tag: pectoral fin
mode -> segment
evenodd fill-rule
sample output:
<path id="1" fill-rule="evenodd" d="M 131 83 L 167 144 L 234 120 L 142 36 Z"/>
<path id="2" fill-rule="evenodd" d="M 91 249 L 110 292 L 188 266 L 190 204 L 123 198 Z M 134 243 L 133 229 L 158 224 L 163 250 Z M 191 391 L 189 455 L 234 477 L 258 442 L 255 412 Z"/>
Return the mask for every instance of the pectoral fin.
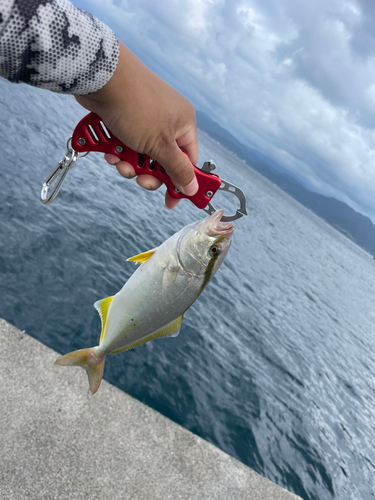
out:
<path id="1" fill-rule="evenodd" d="M 132 261 L 136 263 L 134 264 L 140 264 L 145 262 L 156 252 L 157 248 L 157 247 L 148 251 L 137 255 L 127 259 L 127 261 Z"/>
<path id="2" fill-rule="evenodd" d="M 100 338 L 100 342 L 101 344 L 104 339 L 104 334 L 107 318 L 109 307 L 112 301 L 114 296 L 111 296 L 94 303 L 94 306 L 98 312 L 100 316 L 102 325 L 101 337 Z"/>
<path id="3" fill-rule="evenodd" d="M 175 337 L 179 334 L 183 317 L 183 314 L 170 323 L 158 330 L 152 333 L 148 336 L 137 341 L 127 345 L 121 348 L 110 352 L 110 354 L 114 354 L 132 349 L 142 344 L 154 339 L 168 336 Z"/>
<path id="4" fill-rule="evenodd" d="M 180 268 L 176 265 L 177 266 L 168 266 L 165 270 L 163 275 L 162 288 L 162 292 L 164 292 L 170 288 L 171 287 L 172 287 L 178 275 L 179 269 Z"/>

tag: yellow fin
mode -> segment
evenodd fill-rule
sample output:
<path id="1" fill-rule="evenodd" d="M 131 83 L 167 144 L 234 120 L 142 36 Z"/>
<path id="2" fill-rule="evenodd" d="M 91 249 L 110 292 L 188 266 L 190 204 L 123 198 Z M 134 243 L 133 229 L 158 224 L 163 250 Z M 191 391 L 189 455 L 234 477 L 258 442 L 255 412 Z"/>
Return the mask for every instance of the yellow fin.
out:
<path id="1" fill-rule="evenodd" d="M 94 306 L 98 312 L 100 316 L 102 325 L 101 337 L 100 338 L 100 342 L 101 344 L 104 339 L 104 334 L 108 311 L 110 305 L 112 301 L 114 296 L 111 296 L 94 303 Z"/>
<path id="2" fill-rule="evenodd" d="M 132 261 L 136 263 L 134 264 L 140 264 L 145 262 L 156 252 L 157 248 L 157 247 L 148 251 L 137 255 L 127 259 L 127 261 Z"/>
<path id="3" fill-rule="evenodd" d="M 125 346 L 110 352 L 110 354 L 114 354 L 132 349 L 142 344 L 154 339 L 163 337 L 167 336 L 176 337 L 179 333 L 181 326 L 183 315 L 181 315 L 170 323 L 155 332 L 152 333 L 148 336 L 144 338 Z"/>

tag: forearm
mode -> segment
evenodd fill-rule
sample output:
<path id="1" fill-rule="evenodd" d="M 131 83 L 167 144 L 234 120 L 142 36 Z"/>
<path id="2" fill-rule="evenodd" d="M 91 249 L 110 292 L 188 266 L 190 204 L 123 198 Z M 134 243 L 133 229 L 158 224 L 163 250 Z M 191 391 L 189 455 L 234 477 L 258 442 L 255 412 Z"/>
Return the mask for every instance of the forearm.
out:
<path id="1" fill-rule="evenodd" d="M 119 51 L 116 37 L 109 28 L 92 16 L 75 7 L 67 0 L 58 0 L 34 2 L 27 0 L 0 0 L 0 75 L 14 83 L 24 83 L 62 93 L 83 95 L 95 92 L 104 86 L 112 76 L 117 64 Z"/>

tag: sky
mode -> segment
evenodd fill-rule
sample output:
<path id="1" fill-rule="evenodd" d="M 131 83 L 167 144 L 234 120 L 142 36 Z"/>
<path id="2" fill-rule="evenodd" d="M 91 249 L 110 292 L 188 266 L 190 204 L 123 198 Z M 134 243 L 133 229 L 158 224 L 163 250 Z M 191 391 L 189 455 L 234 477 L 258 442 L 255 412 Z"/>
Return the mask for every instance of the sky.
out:
<path id="1" fill-rule="evenodd" d="M 158 0 L 73 0 L 74 4 L 91 13 L 110 26 L 120 40 L 126 45 L 149 67 L 191 101 L 195 108 L 206 113 L 243 143 L 260 151 L 280 164 L 311 190 L 339 199 L 375 221 L 375 0 Z"/>

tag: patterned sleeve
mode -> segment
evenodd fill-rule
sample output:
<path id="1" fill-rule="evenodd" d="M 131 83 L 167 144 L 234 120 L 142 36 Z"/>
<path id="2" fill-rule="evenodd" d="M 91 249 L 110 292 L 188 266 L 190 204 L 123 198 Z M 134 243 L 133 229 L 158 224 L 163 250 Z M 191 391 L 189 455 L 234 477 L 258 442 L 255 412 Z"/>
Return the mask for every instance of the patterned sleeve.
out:
<path id="1" fill-rule="evenodd" d="M 72 5 L 68 0 L 0 0 L 0 75 L 13 83 L 24 83 L 62 93 L 82 95 L 97 91 L 107 83 L 116 68 L 119 52 L 118 42 L 113 32 L 96 18 Z"/>

